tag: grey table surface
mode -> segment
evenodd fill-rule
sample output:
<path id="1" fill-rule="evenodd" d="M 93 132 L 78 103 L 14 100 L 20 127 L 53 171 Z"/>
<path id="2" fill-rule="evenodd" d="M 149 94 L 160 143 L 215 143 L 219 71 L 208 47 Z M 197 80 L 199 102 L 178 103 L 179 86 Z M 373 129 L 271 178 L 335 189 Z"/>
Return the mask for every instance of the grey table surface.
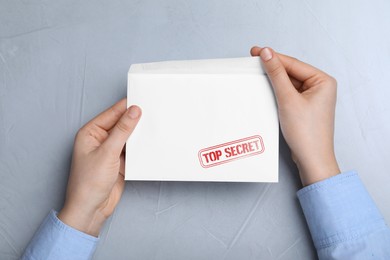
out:
<path id="1" fill-rule="evenodd" d="M 69 169 L 74 135 L 81 126 L 99 112 L 126 95 L 126 78 L 129 64 L 163 60 L 215 58 L 247 56 L 251 45 L 266 45 L 310 63 L 326 71 L 338 80 L 338 98 L 335 135 L 335 149 L 342 170 L 356 169 L 386 220 L 390 224 L 390 101 L 390 2 L 385 0 L 363 1 L 255 0 L 201 1 L 179 0 L 96 1 L 0 0 L 0 259 L 17 259 L 50 209 L 59 210 L 63 204 Z M 282 139 L 280 146 L 280 182 L 276 184 L 143 182 L 129 182 L 118 207 L 102 232 L 94 259 L 316 259 L 316 254 L 301 209 L 295 194 L 301 185 L 287 146 Z"/>

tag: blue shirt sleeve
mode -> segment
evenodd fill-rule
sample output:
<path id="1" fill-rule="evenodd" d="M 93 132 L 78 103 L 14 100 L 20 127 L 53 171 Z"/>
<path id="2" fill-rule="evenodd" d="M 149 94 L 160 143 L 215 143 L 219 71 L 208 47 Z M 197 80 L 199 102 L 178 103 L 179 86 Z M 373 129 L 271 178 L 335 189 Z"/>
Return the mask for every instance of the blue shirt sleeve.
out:
<path id="1" fill-rule="evenodd" d="M 310 185 L 298 191 L 297 195 L 303 210 L 319 259 L 390 259 L 390 230 L 358 176 L 356 172 L 350 171 Z"/>
<path id="2" fill-rule="evenodd" d="M 65 224 L 57 218 L 57 213 L 53 209 L 43 222 L 35 234 L 29 245 L 27 247 L 21 259 L 25 260 L 54 259 L 58 260 L 67 259 L 91 259 L 96 247 L 98 240 L 99 239 L 79 231 Z"/>

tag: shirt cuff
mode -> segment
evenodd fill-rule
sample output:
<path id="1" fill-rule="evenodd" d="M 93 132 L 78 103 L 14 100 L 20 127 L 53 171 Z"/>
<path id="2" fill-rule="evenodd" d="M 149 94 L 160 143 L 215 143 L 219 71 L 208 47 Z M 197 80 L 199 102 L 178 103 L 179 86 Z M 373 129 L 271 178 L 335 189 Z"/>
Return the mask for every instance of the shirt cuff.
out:
<path id="1" fill-rule="evenodd" d="M 67 225 L 58 219 L 56 211 L 52 210 L 45 219 L 34 236 L 24 253 L 22 259 L 91 259 L 97 245 L 98 238 L 79 231 Z"/>
<path id="2" fill-rule="evenodd" d="M 373 231 L 387 227 L 381 215 L 357 174 L 355 171 L 349 171 L 305 187 L 297 192 L 297 195 L 303 210 L 306 219 L 316 248 L 319 249 L 331 246 L 337 243 L 359 238 Z"/>

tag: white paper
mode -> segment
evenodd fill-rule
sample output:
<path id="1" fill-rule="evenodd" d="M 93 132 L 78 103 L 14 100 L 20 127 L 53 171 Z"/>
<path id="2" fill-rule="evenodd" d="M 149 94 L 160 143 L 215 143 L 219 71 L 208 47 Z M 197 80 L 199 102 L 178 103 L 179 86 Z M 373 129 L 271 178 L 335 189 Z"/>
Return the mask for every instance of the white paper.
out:
<path id="1" fill-rule="evenodd" d="M 257 57 L 242 58 L 186 61 L 173 61 L 131 65 L 128 75 L 128 106 L 135 104 L 142 108 L 142 116 L 137 127 L 127 142 L 126 149 L 126 180 L 192 181 L 249 182 L 278 182 L 278 146 L 279 130 L 276 103 L 272 89 Z"/>

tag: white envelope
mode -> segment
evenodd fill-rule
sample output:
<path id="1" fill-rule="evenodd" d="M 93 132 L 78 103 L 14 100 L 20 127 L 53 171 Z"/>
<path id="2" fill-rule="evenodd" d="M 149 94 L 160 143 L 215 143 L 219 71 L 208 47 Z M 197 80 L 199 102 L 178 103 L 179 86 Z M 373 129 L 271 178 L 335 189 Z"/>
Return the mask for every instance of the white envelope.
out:
<path id="1" fill-rule="evenodd" d="M 192 181 L 245 182 L 278 182 L 278 146 L 279 130 L 276 104 L 272 88 L 262 68 L 258 57 L 243 58 L 161 62 L 131 65 L 128 75 L 128 106 L 135 104 L 142 108 L 142 116 L 138 125 L 126 145 L 126 180 Z"/>

